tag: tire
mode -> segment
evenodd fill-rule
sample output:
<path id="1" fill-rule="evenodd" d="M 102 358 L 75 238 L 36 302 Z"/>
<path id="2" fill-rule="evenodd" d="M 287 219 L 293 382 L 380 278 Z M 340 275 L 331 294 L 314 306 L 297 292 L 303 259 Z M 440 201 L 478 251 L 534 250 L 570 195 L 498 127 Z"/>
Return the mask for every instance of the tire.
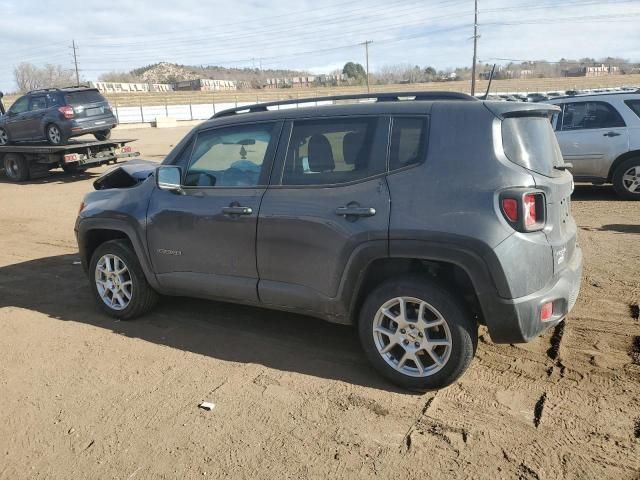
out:
<path id="1" fill-rule="evenodd" d="M 8 131 L 4 128 L 0 127 L 0 146 L 6 146 L 11 144 L 11 141 L 9 137 Z"/>
<path id="2" fill-rule="evenodd" d="M 618 196 L 626 200 L 640 200 L 640 157 L 626 159 L 617 167 L 613 174 L 612 179 L 613 186 Z"/>
<path id="3" fill-rule="evenodd" d="M 122 240 L 112 240 L 102 244 L 95 250 L 90 263 L 90 284 L 95 297 L 101 308 L 109 315 L 118 319 L 127 320 L 143 315 L 154 307 L 158 299 L 158 295 L 147 282 L 141 266 L 129 243 Z M 119 271 L 124 265 L 126 272 L 119 275 L 106 275 L 104 270 Z M 105 258 L 109 260 L 105 264 Z M 114 290 L 118 292 L 116 297 Z"/>
<path id="4" fill-rule="evenodd" d="M 361 343 L 367 357 L 376 370 L 393 383 L 403 388 L 422 392 L 446 387 L 458 379 L 470 365 L 477 347 L 477 325 L 460 300 L 444 289 L 421 277 L 405 277 L 384 282 L 369 294 L 360 311 L 358 328 Z M 400 313 L 400 299 L 404 300 L 407 321 L 402 321 L 401 316 L 396 316 L 397 322 L 392 321 L 390 316 Z M 418 323 L 418 311 L 423 308 L 423 322 Z M 405 352 L 409 355 L 401 367 L 399 361 Z M 373 331 L 376 327 L 385 329 L 390 334 Z M 440 342 L 436 347 L 428 340 Z M 381 313 L 384 308 L 389 315 Z M 422 368 L 420 372 L 418 360 Z M 386 347 L 387 353 L 382 352 Z"/>
<path id="5" fill-rule="evenodd" d="M 51 123 L 46 126 L 45 131 L 45 137 L 49 144 L 58 146 L 59 145 L 66 145 L 68 139 L 64 134 L 62 130 L 58 125 Z"/>
<path id="6" fill-rule="evenodd" d="M 28 161 L 22 155 L 14 153 L 9 153 L 4 156 L 4 160 L 3 162 L 6 176 L 12 181 L 17 182 L 27 181 L 30 177 L 30 170 Z"/>
<path id="7" fill-rule="evenodd" d="M 111 130 L 105 130 L 103 131 L 99 131 L 94 133 L 95 138 L 99 141 L 103 141 L 107 140 L 111 138 Z"/>

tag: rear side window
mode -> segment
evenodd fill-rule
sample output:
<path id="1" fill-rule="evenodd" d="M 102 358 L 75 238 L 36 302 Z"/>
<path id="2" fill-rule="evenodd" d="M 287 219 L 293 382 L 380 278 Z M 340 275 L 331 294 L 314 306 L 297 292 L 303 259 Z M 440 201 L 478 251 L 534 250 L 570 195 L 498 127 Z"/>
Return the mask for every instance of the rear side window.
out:
<path id="1" fill-rule="evenodd" d="M 639 118 L 640 116 L 640 100 L 626 100 L 625 103 Z"/>
<path id="2" fill-rule="evenodd" d="M 625 127 L 625 123 L 618 111 L 611 105 L 605 102 L 597 102 L 577 102 L 565 104 L 562 125 L 562 131 L 588 129 Z"/>
<path id="3" fill-rule="evenodd" d="M 106 102 L 106 99 L 96 90 L 84 90 L 86 91 L 81 91 L 69 93 L 65 93 L 65 99 L 67 104 L 72 106 L 76 106 L 94 103 L 102 102 Z"/>
<path id="4" fill-rule="evenodd" d="M 376 118 L 357 118 L 343 119 L 332 119 L 294 122 L 286 158 L 282 181 L 282 185 L 325 185 L 343 183 L 360 180 L 385 171 L 385 153 L 386 135 L 383 130 L 389 124 L 385 120 Z"/>
<path id="5" fill-rule="evenodd" d="M 394 117 L 393 123 L 390 147 L 389 169 L 393 170 L 420 163 L 424 160 L 427 144 L 427 117 Z"/>
<path id="6" fill-rule="evenodd" d="M 511 161 L 523 167 L 546 176 L 559 176 L 562 172 L 553 168 L 564 163 L 559 146 L 548 117 L 512 117 L 503 120 L 502 125 L 503 148 L 506 156 Z"/>

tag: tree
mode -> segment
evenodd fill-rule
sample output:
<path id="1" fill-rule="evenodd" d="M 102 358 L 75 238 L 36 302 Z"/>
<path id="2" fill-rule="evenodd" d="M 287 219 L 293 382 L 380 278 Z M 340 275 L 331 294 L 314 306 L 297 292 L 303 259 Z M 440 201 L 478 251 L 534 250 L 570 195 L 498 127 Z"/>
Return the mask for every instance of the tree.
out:
<path id="1" fill-rule="evenodd" d="M 54 65 L 48 64 L 40 68 L 30 63 L 23 62 L 14 68 L 14 78 L 20 92 L 24 92 L 36 89 L 61 87 L 73 85 L 76 83 L 74 71 L 66 69 L 59 65 Z"/>
<path id="2" fill-rule="evenodd" d="M 352 62 L 347 62 L 344 66 L 342 72 L 348 79 L 352 79 L 360 83 L 366 81 L 366 72 L 364 68 L 361 64 Z"/>

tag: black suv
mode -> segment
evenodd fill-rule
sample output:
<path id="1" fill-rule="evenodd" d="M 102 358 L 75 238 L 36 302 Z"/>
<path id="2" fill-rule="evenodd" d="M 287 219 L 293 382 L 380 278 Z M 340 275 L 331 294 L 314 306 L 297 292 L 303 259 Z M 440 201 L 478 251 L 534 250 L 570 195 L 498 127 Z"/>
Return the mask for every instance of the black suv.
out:
<path id="1" fill-rule="evenodd" d="M 106 140 L 110 138 L 110 131 L 117 125 L 117 121 L 107 100 L 95 89 L 83 87 L 35 90 L 17 99 L 4 115 L 0 116 L 0 146 L 13 142 L 46 140 L 53 145 L 65 145 L 69 138 L 91 133 L 99 140 Z"/>
<path id="2" fill-rule="evenodd" d="M 365 354 L 381 373 L 399 385 L 418 390 L 444 387 L 459 377 L 470 364 L 476 348 L 478 324 L 486 324 L 494 343 L 526 342 L 565 319 L 577 299 L 581 279 L 582 253 L 576 242 L 576 226 L 569 210 L 573 181 L 563 161 L 549 119 L 559 108 L 542 104 L 478 101 L 467 95 L 435 92 L 347 96 L 374 101 L 345 104 L 343 96 L 248 106 L 219 113 L 186 136 L 159 166 L 151 162 L 126 164 L 102 175 L 83 202 L 75 228 L 81 257 L 99 306 L 116 318 L 129 319 L 149 311 L 158 294 L 193 296 L 291 311 L 357 326 Z M 307 104 L 339 102 L 321 107 Z"/>

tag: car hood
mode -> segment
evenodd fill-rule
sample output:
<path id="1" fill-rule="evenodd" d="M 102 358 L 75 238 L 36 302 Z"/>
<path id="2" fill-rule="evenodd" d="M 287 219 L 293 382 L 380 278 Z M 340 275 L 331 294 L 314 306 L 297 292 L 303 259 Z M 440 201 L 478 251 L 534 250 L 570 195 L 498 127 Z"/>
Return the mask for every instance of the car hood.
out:
<path id="1" fill-rule="evenodd" d="M 156 162 L 147 160 L 138 159 L 126 162 L 110 169 L 94 181 L 93 185 L 96 190 L 103 190 L 115 188 L 129 188 L 137 185 L 144 181 L 149 177 L 153 175 L 155 170 L 160 165 Z"/>

